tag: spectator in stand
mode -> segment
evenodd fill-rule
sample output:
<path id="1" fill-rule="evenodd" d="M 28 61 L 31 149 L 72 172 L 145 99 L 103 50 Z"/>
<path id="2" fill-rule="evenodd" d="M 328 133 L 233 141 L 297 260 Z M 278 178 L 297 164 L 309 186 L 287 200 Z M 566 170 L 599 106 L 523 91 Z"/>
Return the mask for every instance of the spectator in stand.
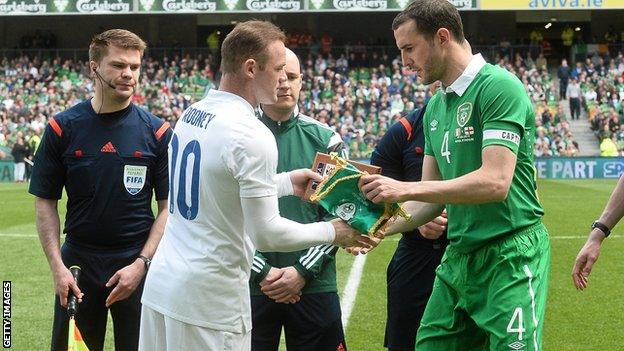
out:
<path id="1" fill-rule="evenodd" d="M 600 149 L 601 153 L 600 156 L 605 157 L 613 157 L 618 156 L 618 150 L 616 142 L 613 139 L 609 133 L 606 133 L 603 137 L 601 142 L 600 145 Z"/>
<path id="2" fill-rule="evenodd" d="M 560 100 L 562 100 L 566 98 L 566 93 L 569 80 L 570 76 L 570 67 L 569 67 L 566 59 L 562 59 L 561 65 L 558 69 L 557 76 L 559 78 L 559 82 Z"/>
<path id="3" fill-rule="evenodd" d="M 547 61 L 545 57 L 543 52 L 540 52 L 535 62 L 537 70 L 542 70 L 544 71 L 547 70 Z"/>
<path id="4" fill-rule="evenodd" d="M 570 77 L 573 78 L 579 79 L 582 73 L 583 73 L 583 69 L 582 62 L 576 62 L 576 66 L 570 71 Z"/>
<path id="5" fill-rule="evenodd" d="M 624 156 L 624 124 L 620 124 L 618 132 L 615 135 L 615 139 L 618 151 L 619 156 Z"/>
<path id="6" fill-rule="evenodd" d="M 14 178 L 15 182 L 19 183 L 23 183 L 25 180 L 25 161 L 30 155 L 29 147 L 25 144 L 23 136 L 21 134 L 17 136 L 17 140 L 12 149 L 11 154 L 14 160 Z"/>
<path id="7" fill-rule="evenodd" d="M 569 100 L 570 109 L 571 113 L 571 119 L 576 120 L 580 119 L 581 105 L 581 100 L 582 94 L 580 84 L 576 78 L 572 78 L 572 82 L 567 87 L 566 92 L 564 95 L 565 99 L 566 95 Z"/>

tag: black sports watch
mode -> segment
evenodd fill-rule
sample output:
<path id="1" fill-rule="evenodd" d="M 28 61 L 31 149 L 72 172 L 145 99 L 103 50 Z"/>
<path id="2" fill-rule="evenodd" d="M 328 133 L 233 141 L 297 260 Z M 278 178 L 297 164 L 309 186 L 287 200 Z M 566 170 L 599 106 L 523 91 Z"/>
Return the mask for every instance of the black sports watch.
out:
<path id="1" fill-rule="evenodd" d="M 605 237 L 605 238 L 609 236 L 611 232 L 611 230 L 604 224 L 598 221 L 594 221 L 592 224 L 591 228 L 593 229 L 597 229 L 596 228 L 600 230 L 604 233 Z"/>
<path id="2" fill-rule="evenodd" d="M 145 265 L 146 269 L 146 271 L 149 270 L 150 265 L 152 260 L 147 257 L 142 255 L 139 255 L 138 258 L 139 259 L 143 261 Z"/>

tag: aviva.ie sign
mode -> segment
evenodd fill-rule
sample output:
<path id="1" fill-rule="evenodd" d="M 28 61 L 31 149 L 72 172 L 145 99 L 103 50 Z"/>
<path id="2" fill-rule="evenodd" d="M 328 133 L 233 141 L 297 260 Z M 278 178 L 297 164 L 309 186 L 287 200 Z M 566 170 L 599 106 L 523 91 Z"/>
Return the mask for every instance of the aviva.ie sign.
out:
<path id="1" fill-rule="evenodd" d="M 618 179 L 624 172 L 624 158 L 620 157 L 562 157 L 560 158 L 536 158 L 535 163 L 538 178 L 547 179 Z"/>
<path id="2" fill-rule="evenodd" d="M 624 8 L 624 0 L 503 0 L 480 0 L 480 9 L 485 10 L 587 10 L 610 9 L 619 9 Z"/>

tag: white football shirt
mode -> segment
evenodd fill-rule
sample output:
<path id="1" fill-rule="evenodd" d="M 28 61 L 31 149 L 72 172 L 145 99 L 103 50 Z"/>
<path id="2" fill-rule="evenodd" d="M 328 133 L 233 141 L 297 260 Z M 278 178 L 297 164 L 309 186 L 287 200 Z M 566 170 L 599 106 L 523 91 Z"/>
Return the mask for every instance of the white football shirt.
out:
<path id="1" fill-rule="evenodd" d="M 169 148 L 170 181 L 169 198 L 169 216 L 164 233 L 147 276 L 141 302 L 162 314 L 184 322 L 213 329 L 241 333 L 251 329 L 250 303 L 248 281 L 254 247 L 248 236 L 244 234 L 244 223 L 240 197 L 263 197 L 277 194 L 274 178 L 277 165 L 277 150 L 274 138 L 270 132 L 255 116 L 253 107 L 245 100 L 237 95 L 212 89 L 204 99 L 189 107 L 177 123 Z"/>
<path id="2" fill-rule="evenodd" d="M 169 216 L 163 238 L 157 250 L 146 280 L 142 301 L 151 308 L 169 317 L 183 322 L 216 330 L 245 333 L 251 329 L 251 312 L 248 281 L 255 243 L 261 250 L 290 251 L 332 242 L 335 238 L 334 225 L 325 222 L 302 224 L 283 218 L 279 215 L 277 196 L 280 189 L 286 196 L 292 189 L 288 173 L 276 178 L 277 148 L 271 132 L 256 118 L 252 106 L 239 96 L 225 92 L 213 90 L 201 101 L 188 108 L 178 122 L 169 146 Z M 274 181 L 281 183 L 278 189 Z"/>

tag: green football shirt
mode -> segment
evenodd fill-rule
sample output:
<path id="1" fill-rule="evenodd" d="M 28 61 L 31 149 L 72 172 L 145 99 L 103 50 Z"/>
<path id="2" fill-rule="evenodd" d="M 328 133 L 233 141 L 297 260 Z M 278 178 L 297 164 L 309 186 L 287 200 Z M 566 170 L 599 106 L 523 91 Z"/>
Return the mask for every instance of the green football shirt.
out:
<path id="1" fill-rule="evenodd" d="M 472 252 L 491 241 L 511 234 L 518 229 L 537 223 L 544 214 L 536 193 L 535 169 L 533 163 L 533 148 L 535 128 L 535 118 L 532 105 L 521 82 L 506 70 L 486 63 L 480 55 L 475 55 L 463 74 L 445 90 L 440 89 L 430 100 L 424 117 L 425 153 L 434 157 L 444 180 L 457 178 L 480 168 L 482 164 L 482 149 L 490 145 L 502 145 L 513 151 L 518 157 L 510 190 L 506 199 L 502 202 L 478 204 L 446 204 L 449 218 L 448 235 L 451 245 L 461 252 Z"/>

